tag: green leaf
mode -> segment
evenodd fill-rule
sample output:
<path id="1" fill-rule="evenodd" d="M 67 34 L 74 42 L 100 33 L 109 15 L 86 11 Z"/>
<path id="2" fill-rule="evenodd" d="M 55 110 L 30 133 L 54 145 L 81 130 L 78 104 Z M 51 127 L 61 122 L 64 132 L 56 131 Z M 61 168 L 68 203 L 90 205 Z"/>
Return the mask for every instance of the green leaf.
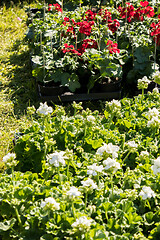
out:
<path id="1" fill-rule="evenodd" d="M 95 235 L 93 239 L 106 239 L 106 234 L 101 230 L 96 230 Z"/>
<path id="2" fill-rule="evenodd" d="M 129 129 L 130 129 L 132 125 L 130 121 L 124 120 L 123 121 L 124 125 Z"/>
<path id="3" fill-rule="evenodd" d="M 69 84 L 69 80 L 70 74 L 66 72 L 62 73 L 59 75 L 59 76 L 61 83 L 63 86 L 68 86 Z"/>
<path id="4" fill-rule="evenodd" d="M 79 89 L 81 85 L 80 85 L 78 76 L 74 73 L 72 73 L 68 79 L 68 84 L 67 85 L 69 89 L 71 92 L 75 92 L 75 91 L 78 87 Z"/>
<path id="5" fill-rule="evenodd" d="M 94 140 L 90 138 L 86 138 L 85 140 L 88 144 L 92 145 L 93 149 L 97 149 L 97 148 L 101 147 L 101 146 L 103 142 L 104 141 L 100 138 L 96 140 Z"/>

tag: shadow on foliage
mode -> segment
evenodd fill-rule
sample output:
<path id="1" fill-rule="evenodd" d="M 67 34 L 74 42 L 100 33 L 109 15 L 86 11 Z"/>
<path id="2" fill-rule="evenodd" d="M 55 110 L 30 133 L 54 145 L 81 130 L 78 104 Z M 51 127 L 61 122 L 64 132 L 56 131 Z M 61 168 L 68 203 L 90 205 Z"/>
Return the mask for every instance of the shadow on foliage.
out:
<path id="1" fill-rule="evenodd" d="M 13 53 L 7 61 L 9 66 L 12 66 L 8 69 L 7 70 L 6 77 L 11 80 L 8 86 L 11 92 L 11 100 L 13 101 L 14 105 L 14 109 L 15 115 L 19 115 L 24 114 L 25 109 L 30 105 L 36 105 L 36 103 L 38 99 L 36 86 L 34 78 L 32 76 L 32 72 L 30 60 L 30 53 L 25 44 L 26 44 L 24 39 L 22 40 L 17 40 L 9 51 Z M 22 50 L 22 44 L 24 48 Z"/>

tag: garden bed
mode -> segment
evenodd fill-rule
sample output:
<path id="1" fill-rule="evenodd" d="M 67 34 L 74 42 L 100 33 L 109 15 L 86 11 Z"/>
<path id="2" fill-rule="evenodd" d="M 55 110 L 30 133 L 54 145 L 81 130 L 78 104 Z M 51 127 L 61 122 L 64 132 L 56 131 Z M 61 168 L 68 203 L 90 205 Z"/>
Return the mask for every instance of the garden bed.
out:
<path id="1" fill-rule="evenodd" d="M 103 112 L 89 110 L 82 107 L 82 103 L 73 102 L 69 112 L 66 112 L 64 107 L 56 105 L 55 109 L 42 102 L 37 110 L 33 106 L 27 108 L 28 116 L 32 121 L 32 125 L 24 130 L 23 134 L 19 134 L 14 148 L 15 153 L 9 153 L 2 159 L 6 165 L 6 171 L 1 176 L 0 187 L 1 191 L 0 220 L 0 236 L 2 240 L 9 239 L 23 239 L 44 240 L 59 239 L 78 240 L 93 240 L 100 239 L 117 240 L 121 239 L 126 240 L 158 239 L 159 235 L 160 173 L 159 166 L 160 156 L 159 158 L 160 142 L 159 132 L 160 126 L 160 95 L 156 88 L 152 93 L 150 92 L 146 95 L 140 94 L 133 99 L 125 98 L 119 101 L 115 100 L 106 103 Z"/>

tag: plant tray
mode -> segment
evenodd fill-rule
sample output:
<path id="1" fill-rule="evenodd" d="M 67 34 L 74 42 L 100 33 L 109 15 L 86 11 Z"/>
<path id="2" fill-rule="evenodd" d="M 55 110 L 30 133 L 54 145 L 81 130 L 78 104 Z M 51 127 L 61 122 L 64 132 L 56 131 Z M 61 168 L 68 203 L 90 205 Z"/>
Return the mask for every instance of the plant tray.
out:
<path id="1" fill-rule="evenodd" d="M 46 101 L 49 102 L 53 101 L 54 102 L 64 102 L 79 101 L 96 100 L 100 100 L 104 99 L 105 100 L 120 99 L 121 97 L 121 90 L 112 92 L 103 92 L 85 93 L 76 93 L 66 92 L 62 94 L 52 95 L 46 95 L 42 94 L 40 90 L 40 86 L 38 84 L 38 92 L 39 98 L 42 102 Z"/>

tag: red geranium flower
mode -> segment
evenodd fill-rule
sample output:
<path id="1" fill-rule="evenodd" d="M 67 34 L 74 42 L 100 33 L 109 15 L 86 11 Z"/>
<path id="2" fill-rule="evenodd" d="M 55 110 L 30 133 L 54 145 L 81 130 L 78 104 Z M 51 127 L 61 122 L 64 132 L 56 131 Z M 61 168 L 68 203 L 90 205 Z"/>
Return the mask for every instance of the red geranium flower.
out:
<path id="1" fill-rule="evenodd" d="M 153 38 L 157 45 L 160 46 L 160 22 L 156 24 L 154 23 L 152 23 L 151 26 L 153 28 L 151 34 L 152 37 L 153 35 Z"/>
<path id="2" fill-rule="evenodd" d="M 83 54 L 85 51 L 85 49 L 91 49 L 92 48 L 97 49 L 98 47 L 98 45 L 96 41 L 92 39 L 84 39 L 82 44 L 80 48 L 79 47 L 78 51 Z"/>
<path id="3" fill-rule="evenodd" d="M 86 17 L 85 15 L 85 19 L 88 21 L 91 21 L 95 19 L 96 13 L 92 12 L 91 10 L 87 10 L 85 13 Z"/>
<path id="4" fill-rule="evenodd" d="M 62 10 L 61 6 L 57 3 L 52 5 L 55 7 L 55 10 L 62 12 Z"/>
<path id="5" fill-rule="evenodd" d="M 145 7 L 149 5 L 149 2 L 147 1 L 142 2 L 141 0 L 140 5 L 143 7 Z"/>
<path id="6" fill-rule="evenodd" d="M 126 3 L 126 6 L 128 7 L 123 7 L 123 9 L 120 5 L 118 8 L 119 13 L 120 11 L 120 15 L 124 20 L 127 16 L 127 21 L 130 22 L 131 22 L 131 21 L 134 16 L 135 12 L 133 5 L 129 4 L 131 3 Z"/>
<path id="7" fill-rule="evenodd" d="M 69 45 L 66 43 L 65 42 L 64 47 L 65 48 L 61 49 L 63 53 L 64 53 L 68 52 L 73 53 L 79 56 L 81 56 L 81 53 L 76 50 L 73 45 Z"/>
<path id="8" fill-rule="evenodd" d="M 48 11 L 51 11 L 52 9 L 52 4 L 49 4 L 48 7 Z"/>
<path id="9" fill-rule="evenodd" d="M 118 28 L 120 25 L 119 21 L 115 19 L 112 21 L 111 19 L 109 24 L 108 22 L 108 26 L 109 28 L 112 32 L 112 33 L 116 32 Z"/>
<path id="10" fill-rule="evenodd" d="M 89 36 L 91 33 L 92 26 L 94 25 L 94 21 L 86 22 L 88 21 L 81 21 L 83 22 L 78 22 L 77 25 L 80 26 L 79 31 L 81 33 L 86 34 L 84 35 Z"/>
<path id="11" fill-rule="evenodd" d="M 106 46 L 107 44 L 107 49 L 110 51 L 108 52 L 112 54 L 118 52 L 116 53 L 120 53 L 120 50 L 117 48 L 118 44 L 116 43 L 112 43 L 114 42 L 110 40 L 109 39 L 107 43 Z"/>

